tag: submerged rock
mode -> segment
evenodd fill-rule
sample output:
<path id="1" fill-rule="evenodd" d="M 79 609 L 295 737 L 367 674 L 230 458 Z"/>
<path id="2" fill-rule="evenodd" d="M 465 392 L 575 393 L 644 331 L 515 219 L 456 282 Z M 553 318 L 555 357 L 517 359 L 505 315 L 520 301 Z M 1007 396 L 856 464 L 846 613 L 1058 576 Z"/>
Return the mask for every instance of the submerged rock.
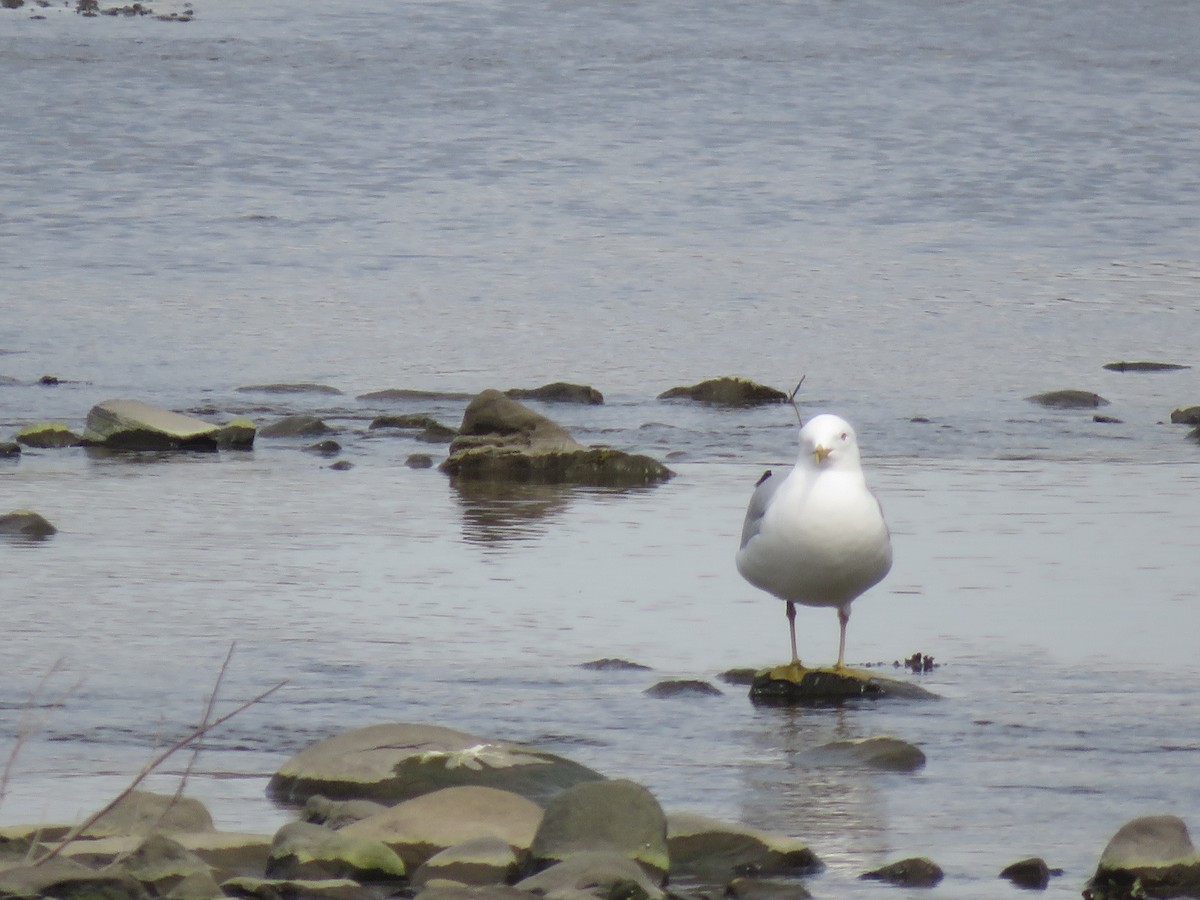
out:
<path id="1" fill-rule="evenodd" d="M 454 729 L 422 724 L 398 723 L 370 726 L 330 737 L 309 746 L 284 763 L 267 785 L 268 796 L 281 803 L 302 803 L 315 793 L 335 799 L 370 799 L 392 804 L 447 787 L 462 785 L 481 785 L 514 792 L 539 802 L 578 782 L 603 779 L 599 773 L 554 754 L 506 741 L 492 741 Z"/>
<path id="2" fill-rule="evenodd" d="M 470 400 L 473 396 L 468 393 L 395 388 L 365 393 L 357 396 L 358 400 L 377 401 L 415 401 L 430 400 L 434 401 L 443 400 L 451 401 L 464 400 Z"/>
<path id="3" fill-rule="evenodd" d="M 1121 372 L 1160 372 L 1182 370 L 1192 368 L 1188 365 L 1172 363 L 1145 361 L 1129 362 L 1121 361 L 1108 363 L 1102 367 L 1106 370 Z"/>
<path id="4" fill-rule="evenodd" d="M 429 454 L 417 453 L 415 454 L 410 454 L 406 459 L 404 463 L 406 467 L 416 469 L 425 469 L 433 467 L 433 459 Z"/>
<path id="5" fill-rule="evenodd" d="M 1026 397 L 1026 400 L 1045 407 L 1064 409 L 1076 409 L 1093 408 L 1109 405 L 1109 401 L 1097 394 L 1081 390 L 1066 389 L 1047 392 Z"/>
<path id="6" fill-rule="evenodd" d="M 668 842 L 672 878 L 687 876 L 714 883 L 722 883 L 738 874 L 751 873 L 758 875 L 807 875 L 818 871 L 824 866 L 804 842 L 794 838 L 691 813 L 672 813 L 668 818 Z"/>
<path id="7" fill-rule="evenodd" d="M 1096 871 L 1088 883 L 1082 895 L 1089 900 L 1130 900 L 1147 897 L 1167 898 L 1178 897 L 1200 897 L 1200 856 L 1192 842 L 1185 823 L 1175 815 L 1139 817 L 1122 826 L 1104 849 Z"/>
<path id="8" fill-rule="evenodd" d="M 808 669 L 792 663 L 758 671 L 751 685 L 750 698 L 755 703 L 782 705 L 835 705 L 853 700 L 894 698 L 905 699 L 936 699 L 937 695 L 914 684 L 847 667 L 839 668 Z"/>
<path id="9" fill-rule="evenodd" d="M 67 425 L 59 423 L 39 423 L 25 426 L 16 433 L 15 439 L 18 443 L 32 448 L 45 449 L 54 449 L 78 446 L 81 441 L 81 436 L 72 431 Z"/>
<path id="10" fill-rule="evenodd" d="M 220 449 L 239 450 L 248 450 L 252 449 L 257 430 L 256 425 L 250 419 L 243 417 L 236 417 L 217 430 L 217 441 Z"/>
<path id="11" fill-rule="evenodd" d="M 726 376 L 700 382 L 694 385 L 674 387 L 659 394 L 657 399 L 688 399 L 722 406 L 746 406 L 785 402 L 789 399 L 789 395 L 785 392 L 746 379 Z"/>
<path id="12" fill-rule="evenodd" d="M 822 765 L 855 765 L 893 771 L 914 771 L 924 766 L 926 762 L 925 754 L 917 747 L 901 739 L 889 736 L 876 736 L 867 738 L 840 740 L 824 744 L 807 751 L 803 757 L 807 762 Z"/>
<path id="13" fill-rule="evenodd" d="M 643 691 L 648 696 L 659 699 L 682 697 L 694 697 L 723 696 L 723 692 L 719 689 L 705 681 L 693 679 L 675 679 L 661 681 Z"/>
<path id="14" fill-rule="evenodd" d="M 113 399 L 97 404 L 88 413 L 85 430 L 81 440 L 83 444 L 118 450 L 142 451 L 185 450 L 214 451 L 218 448 L 217 435 L 218 427 L 205 421 L 157 407 L 139 400 Z"/>
<path id="15" fill-rule="evenodd" d="M 1061 874 L 1061 870 L 1051 870 L 1044 860 L 1039 857 L 1033 857 L 1013 863 L 1005 868 L 1000 872 L 999 877 L 1007 879 L 1019 888 L 1030 890 L 1044 890 L 1048 885 L 1051 874 Z"/>
<path id="16" fill-rule="evenodd" d="M 36 540 L 51 536 L 57 532 L 57 528 L 40 514 L 28 509 L 17 509 L 5 514 L 0 514 L 0 535 L 24 538 Z"/>
<path id="17" fill-rule="evenodd" d="M 531 399 L 546 402 L 573 403 L 591 405 L 600 405 L 604 403 L 603 395 L 593 387 L 562 382 L 555 382 L 536 388 L 528 389 L 514 388 L 503 392 L 509 397 L 520 400 Z"/>
<path id="18" fill-rule="evenodd" d="M 1184 424 L 1192 426 L 1200 426 L 1200 406 L 1190 406 L 1192 407 L 1178 408 L 1173 410 L 1170 416 L 1170 422 L 1173 424 Z"/>
<path id="19" fill-rule="evenodd" d="M 651 667 L 639 663 L 617 658 L 602 658 L 579 664 L 579 668 L 596 671 L 650 671 Z"/>
<path id="20" fill-rule="evenodd" d="M 619 854 L 639 864 L 658 885 L 664 883 L 669 869 L 666 817 L 656 799 L 646 788 L 631 781 L 621 779 L 582 783 L 563 791 L 551 800 L 530 849 L 531 865 L 540 870 L 583 852 L 602 852 Z"/>
<path id="21" fill-rule="evenodd" d="M 919 857 L 895 862 L 859 876 L 862 880 L 877 880 L 900 886 L 917 887 L 932 887 L 941 882 L 944 876 L 943 870 L 929 858 Z"/>
<path id="22" fill-rule="evenodd" d="M 476 396 L 466 409 L 458 435 L 450 445 L 450 456 L 441 464 L 441 469 L 456 479 L 551 484 L 561 483 L 616 487 L 649 485 L 669 479 L 674 473 L 652 458 L 603 447 L 584 448 L 562 426 L 498 391 L 489 389 Z"/>
<path id="23" fill-rule="evenodd" d="M 267 384 L 240 386 L 236 390 L 240 392 L 250 392 L 280 394 L 314 393 L 329 395 L 340 395 L 344 393 L 339 389 L 328 385 L 312 383 L 274 383 Z"/>
<path id="24" fill-rule="evenodd" d="M 10 458 L 14 459 L 19 457 L 21 453 L 21 446 L 14 441 L 0 441 L 0 458 Z"/>
<path id="25" fill-rule="evenodd" d="M 330 433 L 332 430 L 320 418 L 310 415 L 291 415 L 282 418 L 260 429 L 260 435 L 264 437 L 288 437 L 311 436 Z"/>

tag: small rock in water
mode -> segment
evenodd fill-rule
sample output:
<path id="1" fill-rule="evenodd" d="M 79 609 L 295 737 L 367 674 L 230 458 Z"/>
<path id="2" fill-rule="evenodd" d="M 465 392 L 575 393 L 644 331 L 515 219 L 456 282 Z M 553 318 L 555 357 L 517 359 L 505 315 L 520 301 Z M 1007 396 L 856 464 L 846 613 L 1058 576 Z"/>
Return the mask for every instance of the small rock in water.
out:
<path id="1" fill-rule="evenodd" d="M 1049 408 L 1070 409 L 1095 408 L 1101 406 L 1109 405 L 1109 401 L 1095 393 L 1079 390 L 1068 389 L 1041 393 L 1024 398 L 1029 401 Z"/>
<path id="2" fill-rule="evenodd" d="M 0 514 L 0 535 L 39 540 L 57 533 L 57 528 L 40 514 L 28 509 L 18 509 L 5 514 Z"/>
<path id="3" fill-rule="evenodd" d="M 1103 369 L 1120 372 L 1159 372 L 1183 370 L 1191 368 L 1189 365 L 1149 361 L 1127 362 L 1122 361 L 1104 364 Z"/>
<path id="4" fill-rule="evenodd" d="M 899 738 L 883 735 L 875 737 L 834 741 L 811 749 L 804 754 L 804 759 L 811 763 L 842 766 L 847 765 L 864 766 L 881 770 L 910 772 L 922 768 L 926 762 L 925 754 L 917 747 Z"/>
<path id="5" fill-rule="evenodd" d="M 1184 424 L 1192 426 L 1200 426 L 1200 406 L 1190 406 L 1192 407 L 1178 408 L 1173 411 L 1170 416 L 1170 422 L 1173 424 Z"/>
<path id="6" fill-rule="evenodd" d="M 738 877 L 728 883 L 725 896 L 737 900 L 808 900 L 813 896 L 801 882 L 792 879 L 747 877 Z"/>
<path id="7" fill-rule="evenodd" d="M 789 395 L 785 392 L 741 378 L 727 376 L 708 380 L 692 385 L 672 388 L 659 394 L 657 399 L 688 399 L 723 406 L 746 406 L 785 402 L 789 399 Z"/>
<path id="8" fill-rule="evenodd" d="M 16 442 L 32 448 L 46 449 L 72 447 L 80 445 L 81 437 L 64 424 L 58 423 L 40 423 L 23 427 L 15 436 Z"/>
<path id="9" fill-rule="evenodd" d="M 341 395 L 342 391 L 334 387 L 322 384 L 306 383 L 277 383 L 273 384 L 249 385 L 236 388 L 240 392 L 253 392 L 279 394 L 315 393 L 330 395 Z"/>
<path id="10" fill-rule="evenodd" d="M 1000 872 L 999 877 L 1009 879 L 1015 886 L 1029 890 L 1043 890 L 1047 887 L 1052 874 L 1061 875 L 1061 870 L 1051 870 L 1043 859 L 1035 857 L 1018 861 L 1008 866 Z"/>
<path id="11" fill-rule="evenodd" d="M 1101 424 L 1123 424 L 1122 420 L 1115 417 L 1097 414 L 1093 416 L 1093 422 Z"/>
<path id="12" fill-rule="evenodd" d="M 907 859 L 886 865 L 876 870 L 859 875 L 860 879 L 882 881 L 899 886 L 918 887 L 933 887 L 942 881 L 944 874 L 941 868 L 931 860 L 925 857 Z"/>
<path id="13" fill-rule="evenodd" d="M 0 458 L 18 458 L 22 451 L 19 444 L 11 441 L 0 441 Z"/>
<path id="14" fill-rule="evenodd" d="M 903 664 L 905 668 L 915 673 L 921 673 L 930 671 L 937 667 L 932 656 L 918 652 L 904 660 Z"/>
<path id="15" fill-rule="evenodd" d="M 433 464 L 433 460 L 431 456 L 427 454 L 418 454 L 410 454 L 405 461 L 405 465 L 410 468 L 417 469 L 424 469 L 431 468 Z"/>
<path id="16" fill-rule="evenodd" d="M 347 460 L 338 460 L 329 466 L 330 469 L 334 471 L 348 471 L 355 467 L 353 463 Z"/>
<path id="17" fill-rule="evenodd" d="M 309 415 L 292 415 L 283 418 L 260 429 L 259 434 L 264 437 L 284 437 L 309 436 L 328 433 L 332 431 L 322 420 L 317 417 Z"/>
<path id="18" fill-rule="evenodd" d="M 644 691 L 646 695 L 660 699 L 672 698 L 686 696 L 723 696 L 723 692 L 714 686 L 704 681 L 698 680 L 682 679 L 680 680 L 668 680 L 657 683 Z"/>
<path id="19" fill-rule="evenodd" d="M 514 388 L 504 391 L 506 395 L 515 399 L 531 399 L 547 402 L 576 403 L 590 405 L 599 405 L 604 403 L 603 395 L 593 387 L 563 382 L 554 382 L 537 388 L 529 389 Z"/>
<path id="20" fill-rule="evenodd" d="M 328 439 L 305 447 L 303 451 L 327 457 L 335 456 L 341 452 L 342 448 L 338 442 L 332 439 Z"/>
<path id="21" fill-rule="evenodd" d="M 218 447 L 218 427 L 208 422 L 161 408 L 139 400 L 115 399 L 103 401 L 89 411 L 82 440 L 83 444 L 123 451 L 148 451 L 181 450 L 216 451 Z"/>
<path id="22" fill-rule="evenodd" d="M 720 673 L 717 677 L 723 682 L 728 684 L 740 686 L 748 686 L 752 684 L 757 673 L 757 670 L 753 668 L 733 668 Z"/>
<path id="23" fill-rule="evenodd" d="M 579 668 L 590 670 L 604 671 L 623 670 L 650 671 L 651 667 L 638 663 L 617 658 L 602 658 L 579 664 Z"/>

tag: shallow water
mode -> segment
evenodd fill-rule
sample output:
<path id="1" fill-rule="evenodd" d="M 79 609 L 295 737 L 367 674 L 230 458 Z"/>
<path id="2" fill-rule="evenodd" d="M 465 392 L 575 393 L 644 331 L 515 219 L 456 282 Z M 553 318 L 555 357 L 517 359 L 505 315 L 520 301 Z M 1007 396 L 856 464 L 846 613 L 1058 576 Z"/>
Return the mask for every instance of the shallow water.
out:
<path id="1" fill-rule="evenodd" d="M 26 731 L 0 810 L 0 822 L 71 819 L 97 808 L 199 717 L 231 643 L 223 709 L 287 679 L 288 685 L 208 739 L 189 782 L 224 828 L 270 831 L 289 815 L 264 800 L 265 780 L 290 753 L 327 734 L 384 720 L 429 721 L 543 746 L 650 787 L 666 806 L 738 819 L 805 838 L 830 868 L 810 883 L 815 894 L 895 896 L 854 876 L 898 857 L 927 853 L 947 869 L 946 890 L 975 897 L 1012 893 L 994 873 L 1033 853 L 1066 870 L 1047 894 L 1075 897 L 1109 836 L 1132 815 L 1200 809 L 1195 512 L 1200 448 L 1166 418 L 1174 407 L 1200 403 L 1200 368 L 1147 376 L 1103 371 L 1105 361 L 1150 358 L 1190 364 L 1200 326 L 1197 7 L 1171 2 L 1135 14 L 1119 4 L 916 3 L 694 5 L 684 1 L 556 6 L 541 3 L 255 4 L 197 1 L 193 23 L 77 16 L 68 8 L 0 10 L 0 143 L 9 173 L 0 182 L 0 439 L 30 421 L 56 418 L 81 429 L 88 408 L 107 397 L 134 396 L 216 420 L 316 411 L 334 425 L 352 471 L 336 473 L 296 442 L 262 440 L 251 454 L 114 457 L 45 450 L 0 463 L 2 508 L 35 507 L 61 529 L 42 544 L 2 543 L 5 640 L 0 641 L 0 731 L 7 746 Z M 731 561 L 748 492 L 763 469 L 791 463 L 796 427 L 788 407 L 724 411 L 653 399 L 671 385 L 735 373 L 788 389 L 803 372 L 802 411 L 833 407 L 853 420 L 895 537 L 896 565 L 886 581 L 855 604 L 847 653 L 864 664 L 929 652 L 942 666 L 920 678 L 942 701 L 813 711 L 755 709 L 738 687 L 718 698 L 661 701 L 641 693 L 662 677 L 701 677 L 787 658 L 783 607 L 739 579 Z M 462 400 L 389 403 L 356 397 L 389 386 L 472 392 L 564 379 L 594 384 L 604 407 L 538 406 L 587 441 L 664 457 L 679 475 L 650 491 L 466 491 L 404 459 L 445 448 L 366 430 L 376 413 L 419 410 L 456 425 Z M 920 744 L 929 761 L 919 774 L 882 774 L 809 766 L 803 751 L 827 739 L 885 733 Z M 1024 396 L 1066 386 L 1100 392 L 1118 424 L 1030 405 Z M 800 610 L 802 654 L 831 660 L 838 632 L 831 611 Z M 237 386 L 288 380 L 331 383 L 342 396 L 241 393 Z M 648 673 L 587 672 L 578 662 L 617 655 L 655 667 Z M 173 791 L 185 757 L 150 783 Z"/>

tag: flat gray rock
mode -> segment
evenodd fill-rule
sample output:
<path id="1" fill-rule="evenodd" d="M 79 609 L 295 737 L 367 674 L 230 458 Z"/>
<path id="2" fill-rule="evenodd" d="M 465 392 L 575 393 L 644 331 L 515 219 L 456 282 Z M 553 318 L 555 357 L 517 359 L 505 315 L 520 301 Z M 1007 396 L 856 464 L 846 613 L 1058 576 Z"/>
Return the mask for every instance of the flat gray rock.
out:
<path id="1" fill-rule="evenodd" d="M 139 451 L 188 450 L 215 451 L 218 446 L 217 438 L 218 426 L 202 420 L 161 408 L 139 400 L 129 399 L 111 399 L 99 403 L 89 411 L 81 440 L 85 445 L 106 447 L 110 449 Z"/>

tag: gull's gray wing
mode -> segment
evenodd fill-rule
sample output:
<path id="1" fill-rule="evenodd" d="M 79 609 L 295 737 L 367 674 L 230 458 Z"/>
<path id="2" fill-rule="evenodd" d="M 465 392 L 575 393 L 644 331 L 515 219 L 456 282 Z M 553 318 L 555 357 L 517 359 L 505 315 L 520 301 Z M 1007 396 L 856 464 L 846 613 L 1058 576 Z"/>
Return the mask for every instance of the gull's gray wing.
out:
<path id="1" fill-rule="evenodd" d="M 757 483 L 748 506 L 741 537 L 741 548 L 745 548 L 751 538 L 758 534 L 761 526 L 761 521 L 774 494 L 784 479 L 780 476 L 775 476 L 771 470 L 766 470 Z"/>

